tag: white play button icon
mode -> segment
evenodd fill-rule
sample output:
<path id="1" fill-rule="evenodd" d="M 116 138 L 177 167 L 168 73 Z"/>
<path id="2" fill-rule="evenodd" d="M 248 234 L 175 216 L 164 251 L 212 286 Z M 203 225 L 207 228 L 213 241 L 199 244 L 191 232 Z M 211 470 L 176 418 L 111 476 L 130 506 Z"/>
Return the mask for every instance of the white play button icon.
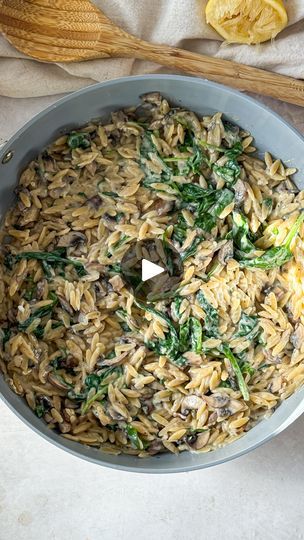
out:
<path id="1" fill-rule="evenodd" d="M 166 271 L 164 268 L 151 262 L 151 261 L 144 259 L 142 259 L 142 281 L 144 282 L 155 277 L 156 276 Z"/>

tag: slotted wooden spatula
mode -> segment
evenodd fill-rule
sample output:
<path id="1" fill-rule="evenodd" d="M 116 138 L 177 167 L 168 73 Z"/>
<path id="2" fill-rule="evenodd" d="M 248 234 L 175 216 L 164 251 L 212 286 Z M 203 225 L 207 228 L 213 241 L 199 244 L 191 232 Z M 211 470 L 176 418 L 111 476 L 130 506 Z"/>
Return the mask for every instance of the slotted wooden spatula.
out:
<path id="1" fill-rule="evenodd" d="M 241 90 L 250 91 L 270 96 L 299 105 L 304 106 L 304 81 L 299 80 L 229 61 L 208 57 L 165 45 L 151 44 L 127 33 L 113 23 L 88 0 L 0 0 L 0 28 L 9 41 L 20 51 L 40 61 L 53 62 L 72 62 L 98 58 L 119 57 L 137 58 L 152 61 L 168 67 L 232 86 Z"/>

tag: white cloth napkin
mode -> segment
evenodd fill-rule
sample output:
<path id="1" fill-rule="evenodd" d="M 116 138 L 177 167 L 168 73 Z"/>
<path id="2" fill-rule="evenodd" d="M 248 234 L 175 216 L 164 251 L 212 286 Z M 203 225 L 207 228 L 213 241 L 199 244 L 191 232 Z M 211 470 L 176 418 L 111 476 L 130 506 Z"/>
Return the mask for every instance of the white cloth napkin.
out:
<path id="1" fill-rule="evenodd" d="M 188 50 L 260 67 L 299 78 L 304 78 L 304 0 L 285 0 L 289 18 L 289 26 L 274 41 L 255 46 L 241 45 L 229 45 L 221 41 L 217 33 L 206 24 L 204 13 L 207 0 L 94 0 L 94 4 L 103 10 L 105 14 L 124 29 L 143 39 L 152 42 L 178 46 Z M 29 97 L 56 94 L 75 90 L 93 83 L 131 74 L 169 72 L 169 69 L 151 63 L 129 59 L 104 59 L 75 63 L 49 64 L 33 61 L 16 50 L 0 35 L 0 95 L 15 97 Z"/>

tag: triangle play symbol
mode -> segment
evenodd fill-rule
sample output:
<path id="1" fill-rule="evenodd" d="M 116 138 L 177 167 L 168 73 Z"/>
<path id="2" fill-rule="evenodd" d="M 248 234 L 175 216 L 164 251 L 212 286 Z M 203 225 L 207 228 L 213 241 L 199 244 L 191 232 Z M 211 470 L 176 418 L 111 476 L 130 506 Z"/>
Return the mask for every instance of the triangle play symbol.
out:
<path id="1" fill-rule="evenodd" d="M 165 270 L 165 269 L 160 266 L 153 263 L 152 262 L 145 259 L 142 259 L 142 281 L 144 282 L 166 271 Z"/>

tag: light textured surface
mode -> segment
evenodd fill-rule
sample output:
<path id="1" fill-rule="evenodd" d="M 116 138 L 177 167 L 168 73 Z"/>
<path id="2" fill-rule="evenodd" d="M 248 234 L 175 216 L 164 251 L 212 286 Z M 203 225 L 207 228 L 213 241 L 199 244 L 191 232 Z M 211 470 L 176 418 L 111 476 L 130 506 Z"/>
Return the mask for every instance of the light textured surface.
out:
<path id="1" fill-rule="evenodd" d="M 117 25 L 138 37 L 152 42 L 178 46 L 190 51 L 235 61 L 299 78 L 303 76 L 304 14 L 304 0 L 289 0 L 285 2 L 288 13 L 289 24 L 274 40 L 255 46 L 235 44 L 227 46 L 217 32 L 207 25 L 204 14 L 207 0 L 91 0 L 100 9 Z M 33 61 L 15 49 L 0 34 L 0 94 L 12 97 L 25 97 L 49 95 L 76 90 L 89 84 L 131 74 L 158 73 L 165 73 L 169 70 L 153 63 L 132 59 L 104 59 L 73 63 L 60 63 L 52 65 Z"/>
<path id="2" fill-rule="evenodd" d="M 0 401 L 0 540 L 118 540 L 164 540 L 200 539 L 267 540 L 304 540 L 304 518 L 303 514 L 304 494 L 304 416 L 277 438 L 252 453 L 237 460 L 209 470 L 166 476 L 149 476 L 112 471 L 80 460 L 52 446 L 25 426 Z M 0 98 L 1 145 L 21 124 L 55 99 L 47 98 L 20 100 Z M 270 105 L 304 133 L 304 115 L 302 109 L 268 101 Z"/>

